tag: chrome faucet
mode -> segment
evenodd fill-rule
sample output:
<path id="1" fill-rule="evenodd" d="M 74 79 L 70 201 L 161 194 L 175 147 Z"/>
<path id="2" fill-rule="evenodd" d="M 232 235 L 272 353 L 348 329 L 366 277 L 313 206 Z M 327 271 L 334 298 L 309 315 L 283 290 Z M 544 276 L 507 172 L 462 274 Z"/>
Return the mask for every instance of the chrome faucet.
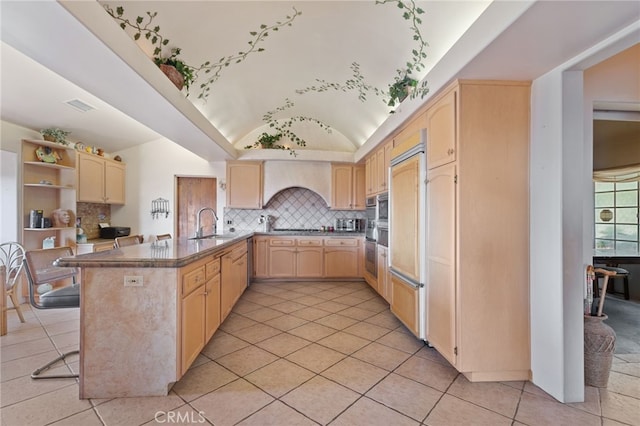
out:
<path id="1" fill-rule="evenodd" d="M 201 215 L 203 211 L 210 211 L 213 216 L 213 227 L 212 225 L 213 230 L 212 234 L 216 234 L 217 228 L 217 222 L 218 218 L 214 209 L 210 207 L 203 207 L 197 212 L 196 219 L 196 229 L 195 238 L 203 238 L 203 228 L 201 225 Z"/>

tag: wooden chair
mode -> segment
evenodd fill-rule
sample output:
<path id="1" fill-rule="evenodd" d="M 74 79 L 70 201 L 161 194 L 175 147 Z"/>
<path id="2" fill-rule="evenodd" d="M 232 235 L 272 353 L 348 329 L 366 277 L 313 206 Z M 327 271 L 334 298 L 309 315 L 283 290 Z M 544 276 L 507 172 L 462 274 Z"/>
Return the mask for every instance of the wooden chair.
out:
<path id="1" fill-rule="evenodd" d="M 615 294 L 619 294 L 623 295 L 625 300 L 629 300 L 630 296 L 629 285 L 629 277 L 630 273 L 627 269 L 611 266 L 604 266 L 596 268 L 596 278 L 594 282 L 594 297 L 598 297 L 600 292 L 599 283 L 599 279 L 605 277 L 604 271 L 615 272 L 615 274 L 609 274 L 611 282 L 607 290 L 610 293 Z M 623 282 L 623 292 L 615 292 L 614 281 L 618 278 L 622 278 Z"/>
<path id="2" fill-rule="evenodd" d="M 73 253 L 71 247 L 59 247 L 55 248 L 26 251 L 24 264 L 29 286 L 29 299 L 32 306 L 37 309 L 76 308 L 80 306 L 80 287 L 76 280 L 78 269 L 69 267 L 57 267 L 53 265 L 55 260 L 62 257 L 72 257 Z M 31 379 L 73 378 L 77 378 L 79 374 L 69 374 L 41 376 L 40 374 L 68 356 L 79 353 L 78 349 L 64 353 L 31 374 Z M 68 281 L 71 285 L 60 287 L 39 295 L 39 301 L 35 297 L 38 286 L 44 284 L 53 284 Z"/>
<path id="3" fill-rule="evenodd" d="M 157 241 L 168 240 L 172 238 L 171 235 L 172 234 L 160 234 L 155 236 Z"/>
<path id="4" fill-rule="evenodd" d="M 24 255 L 24 248 L 16 242 L 8 242 L 6 243 L 0 244 L 0 264 L 5 265 L 5 288 L 6 294 L 11 300 L 13 307 L 6 309 L 15 309 L 21 322 L 24 323 L 25 321 L 18 299 L 16 285 L 19 281 L 18 279 L 22 271 Z"/>
<path id="5" fill-rule="evenodd" d="M 120 237 L 115 238 L 114 246 L 115 248 L 119 248 L 132 245 L 139 244 L 141 243 L 140 239 L 138 235 L 132 235 L 134 236 Z"/>

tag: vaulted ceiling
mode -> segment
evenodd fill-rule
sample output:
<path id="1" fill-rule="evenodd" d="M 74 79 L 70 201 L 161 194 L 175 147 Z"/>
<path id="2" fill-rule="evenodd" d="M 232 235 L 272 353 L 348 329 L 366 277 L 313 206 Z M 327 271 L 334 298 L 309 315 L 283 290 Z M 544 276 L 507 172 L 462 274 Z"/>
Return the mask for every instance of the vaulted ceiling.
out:
<path id="1" fill-rule="evenodd" d="M 382 5 L 372 1 L 305 1 L 86 1 L 34 2 L 2 1 L 2 119 L 33 129 L 59 127 L 72 131 L 71 139 L 102 147 L 111 152 L 166 137 L 208 160 L 234 158 L 262 132 L 269 129 L 263 115 L 284 106 L 289 98 L 293 106 L 274 115 L 281 120 L 293 116 L 311 117 L 331 126 L 331 134 L 309 121 L 294 126 L 297 134 L 305 139 L 311 151 L 352 155 L 368 142 L 375 143 L 421 104 L 422 99 L 408 99 L 393 109 L 385 104 L 386 97 L 369 92 L 363 102 L 355 90 L 297 93 L 301 89 L 319 84 L 317 80 L 342 84 L 353 76 L 352 64 L 357 62 L 365 83 L 384 91 L 418 46 L 409 22 L 395 0 Z M 604 12 L 611 9 L 611 2 L 498 2 L 476 1 L 416 1 L 425 12 L 418 27 L 427 45 L 423 69 L 413 75 L 419 80 L 426 76 L 432 93 L 461 70 L 459 76 L 473 78 L 502 78 L 531 79 L 592 45 L 591 41 L 634 19 L 632 2 L 615 2 L 621 9 L 601 20 Z M 192 86 L 188 96 L 174 87 L 149 58 L 150 48 L 144 41 L 136 43 L 103 8 L 104 4 L 113 8 L 123 5 L 126 17 L 146 16 L 146 12 L 157 12 L 154 22 L 170 42 L 167 47 L 181 47 L 181 59 L 193 66 L 248 50 L 253 32 L 300 12 L 289 25 L 272 32 L 259 44 L 265 51 L 248 55 L 244 60 L 223 68 L 205 103 L 198 96 L 199 81 Z M 96 108 L 83 114 L 63 103 L 76 98 Z M 562 25 L 571 17 L 585 22 L 569 33 Z"/>

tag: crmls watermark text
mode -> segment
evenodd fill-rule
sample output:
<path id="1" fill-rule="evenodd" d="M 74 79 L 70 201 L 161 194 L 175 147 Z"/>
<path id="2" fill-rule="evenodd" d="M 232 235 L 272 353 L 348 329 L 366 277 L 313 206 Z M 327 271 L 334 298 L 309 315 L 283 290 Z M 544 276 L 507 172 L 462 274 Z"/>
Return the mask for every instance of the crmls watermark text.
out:
<path id="1" fill-rule="evenodd" d="M 181 413 L 182 412 L 167 411 L 169 412 L 159 411 L 155 413 L 154 420 L 158 423 L 165 423 L 169 424 L 176 423 L 205 423 L 206 421 L 204 416 L 204 412 L 200 411 L 196 413 L 192 411 Z"/>

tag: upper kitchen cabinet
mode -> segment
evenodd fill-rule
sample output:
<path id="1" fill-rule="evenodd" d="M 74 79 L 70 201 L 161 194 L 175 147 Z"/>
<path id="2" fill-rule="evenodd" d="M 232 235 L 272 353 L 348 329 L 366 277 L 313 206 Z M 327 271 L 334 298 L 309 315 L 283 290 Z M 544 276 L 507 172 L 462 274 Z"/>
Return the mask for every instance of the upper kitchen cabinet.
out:
<path id="1" fill-rule="evenodd" d="M 19 220 L 22 231 L 21 244 L 28 250 L 43 248 L 43 240 L 53 238 L 55 246 L 70 246 L 75 247 L 76 231 L 74 222 L 76 197 L 76 154 L 73 148 L 59 144 L 38 140 L 22 140 L 19 155 L 19 160 L 21 167 L 19 175 L 20 183 L 20 195 L 19 199 L 20 207 Z"/>
<path id="2" fill-rule="evenodd" d="M 78 184 L 77 201 L 82 202 L 109 204 L 125 204 L 125 175 L 126 167 L 123 163 L 92 154 L 77 152 L 77 180 Z"/>
<path id="3" fill-rule="evenodd" d="M 332 164 L 331 209 L 336 210 L 365 210 L 366 186 L 366 174 L 365 165 L 336 164 Z"/>
<path id="4" fill-rule="evenodd" d="M 427 145 L 427 156 L 429 169 L 455 161 L 456 157 L 456 108 L 457 88 L 453 87 L 440 96 L 433 105 L 426 111 Z"/>
<path id="5" fill-rule="evenodd" d="M 366 195 L 367 197 L 386 192 L 388 191 L 388 172 L 390 164 L 391 155 L 391 151 L 393 147 L 393 141 L 391 140 L 384 143 L 371 153 L 369 155 L 366 159 L 365 168 L 366 166 Z"/>
<path id="6" fill-rule="evenodd" d="M 455 100 L 457 111 L 453 123 L 448 123 L 457 133 L 454 155 L 448 157 L 447 150 L 437 149 L 442 155 L 427 156 L 429 167 L 427 178 L 427 339 L 449 362 L 472 381 L 530 380 L 529 297 L 529 146 L 530 86 L 528 82 L 475 81 L 459 81 L 445 91 L 445 95 L 432 105 L 436 110 L 432 117 L 452 107 L 451 103 Z M 434 136 L 448 132 L 427 131 L 427 147 L 434 142 Z"/>
<path id="7" fill-rule="evenodd" d="M 261 209 L 263 205 L 263 162 L 243 161 L 227 161 L 226 178 L 227 187 L 226 190 L 226 205 L 228 208 L 251 209 Z"/>

